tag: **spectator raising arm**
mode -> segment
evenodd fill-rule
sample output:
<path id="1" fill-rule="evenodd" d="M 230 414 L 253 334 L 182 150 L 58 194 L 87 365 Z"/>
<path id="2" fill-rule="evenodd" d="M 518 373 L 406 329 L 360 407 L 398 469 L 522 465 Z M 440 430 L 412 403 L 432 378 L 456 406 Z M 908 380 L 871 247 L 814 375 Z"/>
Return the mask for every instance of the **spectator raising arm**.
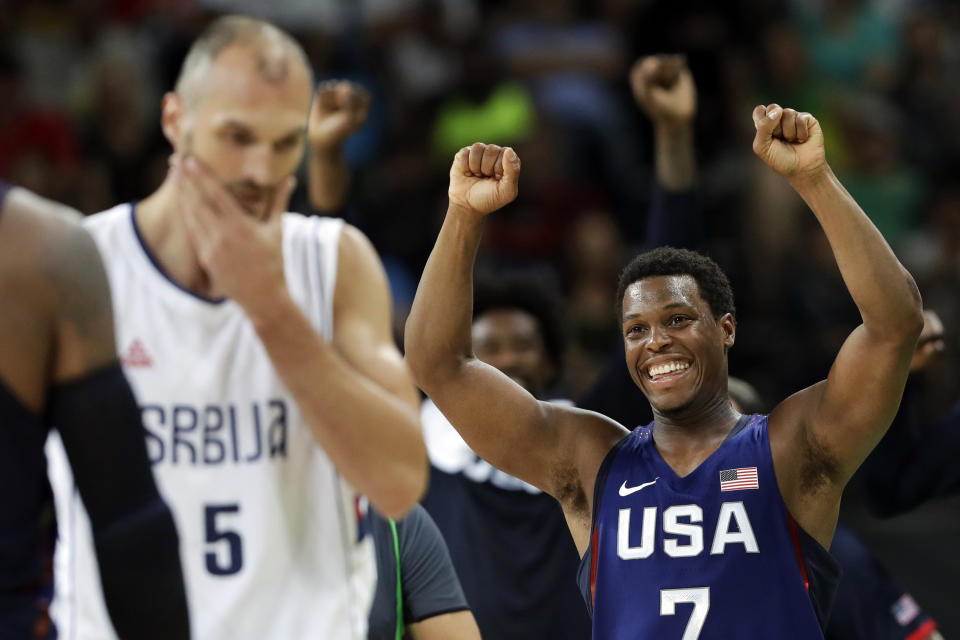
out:
<path id="1" fill-rule="evenodd" d="M 350 173 L 343 154 L 342 146 L 346 139 L 361 127 L 369 114 L 370 104 L 370 94 L 359 85 L 346 81 L 328 81 L 320 84 L 315 94 L 310 114 L 308 129 L 309 154 L 308 167 L 309 174 L 308 185 L 309 199 L 312 206 L 326 213 L 335 213 L 344 206 L 350 182 Z"/>

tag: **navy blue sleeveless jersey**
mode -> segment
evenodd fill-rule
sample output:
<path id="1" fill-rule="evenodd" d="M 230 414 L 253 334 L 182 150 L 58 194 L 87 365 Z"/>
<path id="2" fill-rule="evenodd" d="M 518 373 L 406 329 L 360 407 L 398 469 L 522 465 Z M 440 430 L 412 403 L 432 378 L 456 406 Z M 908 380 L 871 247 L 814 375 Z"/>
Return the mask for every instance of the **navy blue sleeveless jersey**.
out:
<path id="1" fill-rule="evenodd" d="M 654 443 L 652 425 L 637 428 L 610 451 L 597 474 L 591 544 L 580 566 L 579 580 L 593 618 L 593 637 L 608 640 L 728 640 L 732 638 L 819 640 L 840 572 L 830 555 L 795 524 L 788 512 L 776 484 L 765 416 L 743 416 L 724 443 L 694 471 L 681 479 L 661 457 Z"/>

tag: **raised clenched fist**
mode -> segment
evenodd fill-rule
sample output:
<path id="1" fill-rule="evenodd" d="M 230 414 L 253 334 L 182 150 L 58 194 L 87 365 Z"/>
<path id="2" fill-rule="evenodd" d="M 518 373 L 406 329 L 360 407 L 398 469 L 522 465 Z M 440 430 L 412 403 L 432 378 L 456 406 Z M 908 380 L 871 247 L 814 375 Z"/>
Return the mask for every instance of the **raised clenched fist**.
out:
<path id="1" fill-rule="evenodd" d="M 779 174 L 791 180 L 815 176 L 827 168 L 823 138 L 819 123 L 811 114 L 783 108 L 776 104 L 772 104 L 765 106 L 757 106 L 752 113 L 756 131 L 753 147 L 754 153 Z"/>
<path id="2" fill-rule="evenodd" d="M 366 121 L 370 107 L 370 94 L 358 84 L 347 81 L 332 80 L 321 83 L 316 91 L 311 109 L 308 130 L 308 141 L 314 150 L 328 150 L 337 148 Z"/>
<path id="3" fill-rule="evenodd" d="M 637 103 L 656 125 L 674 126 L 687 125 L 691 123 L 696 112 L 697 100 L 695 83 L 683 55 L 657 55 L 642 58 L 636 61 L 630 72 L 630 82 L 634 97 Z"/>
<path id="4" fill-rule="evenodd" d="M 519 158 L 512 148 L 478 142 L 463 148 L 456 154 L 450 172 L 450 182 L 448 192 L 451 207 L 455 207 L 463 211 L 481 216 L 488 214 L 504 206 L 516 198 L 518 191 L 518 181 L 521 165 Z"/>

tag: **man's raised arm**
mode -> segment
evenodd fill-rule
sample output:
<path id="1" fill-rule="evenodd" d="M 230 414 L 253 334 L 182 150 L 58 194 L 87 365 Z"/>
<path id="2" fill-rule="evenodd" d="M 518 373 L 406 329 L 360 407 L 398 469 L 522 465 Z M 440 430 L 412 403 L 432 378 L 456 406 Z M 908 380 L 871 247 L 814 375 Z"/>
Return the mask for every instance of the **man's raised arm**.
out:
<path id="1" fill-rule="evenodd" d="M 370 95 L 360 85 L 346 81 L 328 81 L 320 84 L 315 94 L 310 115 L 308 129 L 309 156 L 308 167 L 308 192 L 311 205 L 327 214 L 335 214 L 344 207 L 350 183 L 350 174 L 342 148 L 347 139 L 365 123 L 370 107 Z"/>
<path id="2" fill-rule="evenodd" d="M 635 101 L 651 122 L 654 136 L 655 178 L 652 185 L 652 198 L 643 245 L 650 249 L 663 246 L 694 249 L 702 243 L 706 232 L 697 180 L 694 138 L 694 121 L 697 110 L 697 92 L 693 76 L 682 55 L 655 55 L 639 59 L 631 69 L 630 82 Z M 633 395 L 639 398 L 639 390 Z"/>
<path id="3" fill-rule="evenodd" d="M 599 415 L 540 402 L 500 371 L 478 360 L 472 353 L 471 338 L 473 288 L 472 274 L 485 216 L 512 201 L 517 195 L 521 161 L 512 148 L 476 143 L 457 152 L 450 172 L 449 207 L 435 246 L 425 267 L 406 327 L 406 357 L 415 378 L 476 453 L 495 466 L 556 496 L 566 508 L 568 491 L 592 490 L 595 473 L 608 449 L 626 433 L 619 425 Z"/>
<path id="4" fill-rule="evenodd" d="M 827 236 L 843 278 L 864 322 L 847 337 L 826 379 L 786 400 L 771 416 L 771 442 L 780 487 L 797 520 L 808 519 L 807 531 L 819 538 L 817 528 L 834 518 L 843 486 L 888 428 L 900 401 L 914 348 L 923 325 L 921 299 L 915 284 L 874 225 L 836 178 L 826 161 L 821 130 L 815 117 L 773 104 L 753 110 L 756 133 L 753 147 L 756 154 L 790 183 L 811 208 Z"/>

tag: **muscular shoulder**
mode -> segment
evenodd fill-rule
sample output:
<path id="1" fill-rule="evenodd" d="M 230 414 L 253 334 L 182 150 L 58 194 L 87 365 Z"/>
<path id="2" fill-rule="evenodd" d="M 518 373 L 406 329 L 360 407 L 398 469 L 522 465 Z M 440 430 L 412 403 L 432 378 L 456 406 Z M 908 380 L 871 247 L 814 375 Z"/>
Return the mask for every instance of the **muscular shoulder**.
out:
<path id="1" fill-rule="evenodd" d="M 40 197 L 24 189 L 13 188 L 5 200 L 0 222 L 0 263 L 7 289 L 20 292 L 24 303 L 36 305 L 44 301 L 47 311 L 53 311 L 51 305 L 58 296 L 64 279 L 70 275 L 69 258 L 74 252 L 83 253 L 86 245 L 91 243 L 79 224 L 81 217 L 78 212 Z"/>
<path id="2" fill-rule="evenodd" d="M 389 317 L 390 299 L 387 277 L 377 252 L 368 238 L 358 228 L 344 223 L 340 233 L 338 248 L 338 262 L 335 304 L 336 314 L 347 313 L 372 312 L 386 314 L 384 318 Z"/>
<path id="3" fill-rule="evenodd" d="M 53 380 L 59 380 L 76 376 L 109 363 L 114 357 L 112 318 L 108 285 L 98 250 L 92 238 L 79 223 L 80 213 L 16 188 L 7 197 L 0 223 L 0 276 L 4 292 L 18 300 L 17 312 L 27 318 L 33 326 L 29 338 L 35 340 L 34 348 L 51 352 Z M 1 319 L 9 333 L 15 334 L 18 326 L 11 318 Z M 37 334 L 42 334 L 43 345 L 37 343 Z"/>
<path id="4" fill-rule="evenodd" d="M 357 269 L 362 271 L 361 276 L 368 277 L 378 275 L 385 277 L 380 259 L 374 246 L 364 233 L 350 224 L 344 223 L 340 232 L 339 247 L 339 258 L 341 274 L 346 275 Z"/>
<path id="5" fill-rule="evenodd" d="M 33 245 L 32 268 L 47 293 L 53 322 L 56 328 L 56 343 L 53 373 L 54 380 L 71 379 L 106 365 L 115 359 L 111 300 L 108 281 L 97 245 L 91 235 L 81 224 L 79 214 L 42 200 L 39 206 L 24 212 L 30 218 L 23 221 L 25 225 L 32 227 Z"/>
<path id="6" fill-rule="evenodd" d="M 82 214 L 74 209 L 39 196 L 23 188 L 12 187 L 2 204 L 3 208 L 2 219 L 12 219 L 16 224 L 35 229 L 42 228 L 48 225 L 61 226 L 80 222 L 83 218 Z"/>

